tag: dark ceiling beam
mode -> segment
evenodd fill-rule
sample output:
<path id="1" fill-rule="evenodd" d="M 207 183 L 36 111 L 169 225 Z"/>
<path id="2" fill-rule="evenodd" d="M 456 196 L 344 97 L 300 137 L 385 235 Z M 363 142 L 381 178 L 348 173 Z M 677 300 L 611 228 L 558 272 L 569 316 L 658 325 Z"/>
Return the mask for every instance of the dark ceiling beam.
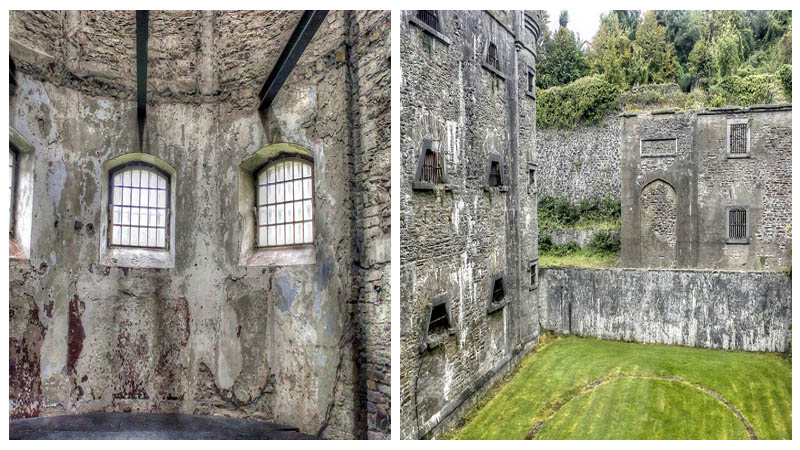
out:
<path id="1" fill-rule="evenodd" d="M 144 119 L 146 115 L 147 79 L 147 64 L 149 24 L 149 11 L 138 10 L 136 13 L 136 66 L 137 88 L 137 118 L 139 119 L 140 133 L 141 134 Z"/>
<path id="2" fill-rule="evenodd" d="M 296 64 L 325 18 L 328 11 L 313 10 L 304 12 L 272 69 L 259 95 L 260 101 L 259 110 L 264 110 L 270 105 L 291 73 Z"/>

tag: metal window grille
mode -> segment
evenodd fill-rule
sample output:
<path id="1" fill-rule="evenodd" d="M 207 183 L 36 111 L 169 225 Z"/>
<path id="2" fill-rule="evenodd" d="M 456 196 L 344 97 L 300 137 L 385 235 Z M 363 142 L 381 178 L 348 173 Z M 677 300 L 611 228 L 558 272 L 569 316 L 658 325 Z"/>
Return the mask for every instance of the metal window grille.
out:
<path id="1" fill-rule="evenodd" d="M 258 191 L 256 200 L 258 236 L 257 247 L 275 247 L 313 243 L 313 167 L 309 161 L 298 158 L 285 158 L 268 164 L 258 174 Z"/>
<path id="2" fill-rule="evenodd" d="M 417 11 L 417 18 L 424 23 L 436 31 L 440 31 L 438 14 L 434 11 L 422 10 Z"/>
<path id="3" fill-rule="evenodd" d="M 496 46 L 494 43 L 490 43 L 488 48 L 487 57 L 486 63 L 499 71 L 500 69 L 500 65 Z"/>
<path id="4" fill-rule="evenodd" d="M 439 330 L 446 329 L 450 327 L 449 320 L 447 312 L 447 305 L 444 303 L 442 303 L 437 305 L 432 308 L 431 313 L 430 319 L 428 327 L 428 335 Z"/>
<path id="5" fill-rule="evenodd" d="M 503 279 L 501 277 L 494 281 L 492 297 L 492 302 L 497 303 L 501 302 L 504 298 Z"/>
<path id="6" fill-rule="evenodd" d="M 9 221 L 9 234 L 12 239 L 14 237 L 15 219 L 16 197 L 16 186 L 17 182 L 16 178 L 17 172 L 16 168 L 17 164 L 17 158 L 18 156 L 16 150 L 12 147 L 10 147 L 9 162 L 9 180 L 10 198 Z"/>
<path id="7" fill-rule="evenodd" d="M 441 183 L 443 179 L 443 172 L 440 154 L 429 149 L 425 153 L 422 170 L 421 181 L 432 183 Z"/>
<path id="8" fill-rule="evenodd" d="M 747 239 L 747 210 L 740 208 L 734 208 L 729 210 L 728 215 L 728 227 L 729 239 L 736 240 L 743 240 Z"/>
<path id="9" fill-rule="evenodd" d="M 150 248 L 168 248 L 169 196 L 169 179 L 167 175 L 149 165 L 141 164 L 125 165 L 111 174 L 109 199 L 110 215 L 110 242 L 112 246 Z"/>
<path id="10" fill-rule="evenodd" d="M 730 140 L 730 154 L 747 154 L 747 126 L 746 122 L 741 124 L 730 124 L 729 138 Z"/>
<path id="11" fill-rule="evenodd" d="M 500 168 L 499 162 L 495 161 L 492 161 L 490 166 L 489 181 L 489 186 L 499 186 L 501 181 Z"/>

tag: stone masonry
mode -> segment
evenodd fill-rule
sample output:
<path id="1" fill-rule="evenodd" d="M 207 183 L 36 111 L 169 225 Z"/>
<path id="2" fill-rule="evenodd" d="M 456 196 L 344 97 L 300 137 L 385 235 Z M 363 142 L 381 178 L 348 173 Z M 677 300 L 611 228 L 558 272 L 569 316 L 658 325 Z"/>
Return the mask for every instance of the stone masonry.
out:
<path id="1" fill-rule="evenodd" d="M 400 24 L 401 42 L 401 202 L 400 235 L 401 276 L 400 435 L 404 439 L 433 438 L 455 422 L 490 384 L 515 364 L 523 350 L 532 346 L 539 336 L 535 286 L 531 286 L 531 265 L 537 257 L 536 191 L 530 180 L 535 160 L 535 93 L 528 91 L 529 77 L 535 77 L 535 49 L 542 17 L 537 11 L 402 11 Z M 439 153 L 428 161 L 443 161 L 444 179 L 425 185 L 419 178 L 426 149 Z M 434 308 L 450 316 L 444 327 L 427 329 Z"/>
<path id="2" fill-rule="evenodd" d="M 300 16 L 301 11 L 151 11 L 150 20 L 147 120 L 141 147 L 137 129 L 134 11 L 11 11 L 9 50 L 17 68 L 16 85 L 9 102 L 12 137 L 30 148 L 31 199 L 30 246 L 10 263 L 10 419 L 89 412 L 171 412 L 220 415 L 271 421 L 298 427 L 302 432 L 328 438 L 388 438 L 390 434 L 390 176 L 389 12 L 331 10 L 269 109 L 258 112 L 258 93 Z M 305 149 L 314 157 L 315 261 L 312 265 L 243 266 L 238 257 L 243 224 L 239 208 L 241 163 L 259 151 L 287 143 Z M 158 269 L 102 264 L 98 258 L 102 224 L 103 163 L 134 151 L 158 158 L 174 169 L 175 213 L 174 267 Z"/>

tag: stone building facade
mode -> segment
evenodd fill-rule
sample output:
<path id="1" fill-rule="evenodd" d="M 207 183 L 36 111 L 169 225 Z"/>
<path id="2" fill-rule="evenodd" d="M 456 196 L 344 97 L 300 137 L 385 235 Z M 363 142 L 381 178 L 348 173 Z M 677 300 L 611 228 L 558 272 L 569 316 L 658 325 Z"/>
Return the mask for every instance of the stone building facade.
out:
<path id="1" fill-rule="evenodd" d="M 791 105 L 754 105 L 748 108 L 719 108 L 706 111 L 673 112 L 669 110 L 644 114 L 623 114 L 621 138 L 622 265 L 628 267 L 704 268 L 746 270 L 779 270 L 790 263 L 791 235 Z"/>
<path id="2" fill-rule="evenodd" d="M 147 113 L 142 136 L 137 129 L 135 17 L 134 11 L 12 11 L 10 15 L 10 53 L 15 66 L 10 99 L 11 155 L 16 161 L 10 268 L 10 419 L 100 411 L 213 414 L 260 419 L 298 427 L 303 432 L 329 438 L 388 438 L 390 434 L 390 39 L 390 14 L 384 11 L 333 11 L 328 14 L 269 108 L 259 112 L 259 92 L 300 17 L 301 11 L 150 11 L 148 52 Z M 254 172 L 261 164 L 286 155 L 301 157 L 313 170 L 313 243 L 297 251 L 254 251 Z M 165 251 L 114 249 L 109 236 L 111 173 L 125 163 L 142 161 L 169 180 L 170 202 Z"/>
<path id="3" fill-rule="evenodd" d="M 493 381 L 514 365 L 522 351 L 537 342 L 539 331 L 536 308 L 537 241 L 535 163 L 535 50 L 542 16 L 536 11 L 402 11 L 400 25 L 401 43 L 401 196 L 400 203 L 401 313 L 400 435 L 407 439 L 434 437 L 453 424 Z"/>

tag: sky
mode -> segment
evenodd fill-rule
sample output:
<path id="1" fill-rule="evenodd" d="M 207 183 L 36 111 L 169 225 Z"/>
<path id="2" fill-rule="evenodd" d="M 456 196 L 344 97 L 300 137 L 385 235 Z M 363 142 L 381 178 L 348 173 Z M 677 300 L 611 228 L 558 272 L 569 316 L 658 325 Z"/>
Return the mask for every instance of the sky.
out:
<path id="1" fill-rule="evenodd" d="M 579 34 L 582 41 L 591 41 L 594 35 L 598 29 L 600 24 L 600 15 L 609 11 L 602 9 L 593 9 L 588 7 L 577 10 L 568 10 L 569 20 L 567 28 Z M 553 33 L 557 32 L 559 25 L 558 18 L 559 20 L 560 10 L 548 10 L 549 16 L 549 20 L 548 27 Z"/>

